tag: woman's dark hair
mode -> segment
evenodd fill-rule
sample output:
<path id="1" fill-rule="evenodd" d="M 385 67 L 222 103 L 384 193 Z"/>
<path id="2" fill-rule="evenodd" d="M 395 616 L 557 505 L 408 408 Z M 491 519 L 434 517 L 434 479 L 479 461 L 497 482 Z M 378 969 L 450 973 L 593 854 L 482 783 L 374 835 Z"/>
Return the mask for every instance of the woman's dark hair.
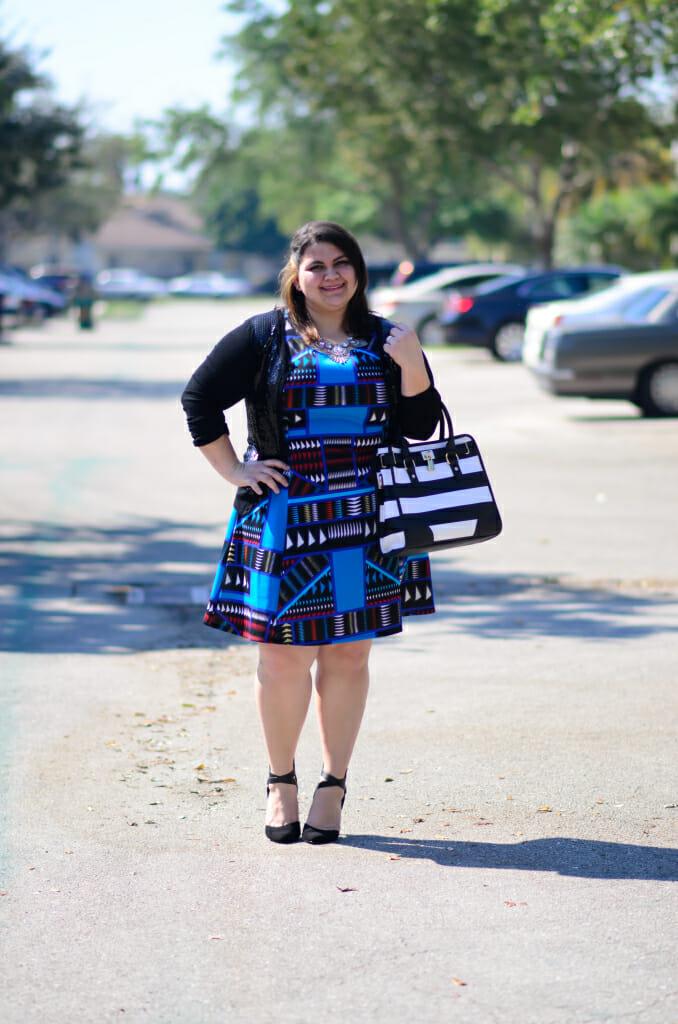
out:
<path id="1" fill-rule="evenodd" d="M 304 338 L 312 337 L 317 333 L 307 309 L 304 295 L 295 285 L 300 263 L 307 248 L 315 243 L 324 242 L 333 244 L 347 257 L 356 274 L 357 288 L 347 307 L 345 327 L 350 334 L 359 337 L 364 337 L 369 330 L 369 313 L 366 294 L 368 278 L 364 257 L 356 240 L 351 233 L 337 223 L 324 221 L 311 221 L 299 228 L 291 239 L 288 259 L 279 276 L 280 296 L 289 314 L 292 324 Z"/>

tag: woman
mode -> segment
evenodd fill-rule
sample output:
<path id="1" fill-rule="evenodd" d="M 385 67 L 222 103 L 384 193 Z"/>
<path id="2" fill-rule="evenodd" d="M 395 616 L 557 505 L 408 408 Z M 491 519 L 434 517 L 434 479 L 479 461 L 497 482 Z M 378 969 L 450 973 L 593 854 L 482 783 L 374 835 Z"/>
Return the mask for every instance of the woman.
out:
<path id="1" fill-rule="evenodd" d="M 367 268 L 356 240 L 343 228 L 331 222 L 309 222 L 295 233 L 280 281 L 284 309 L 255 317 L 226 335 L 195 373 L 181 397 L 194 442 L 218 473 L 239 489 L 204 622 L 209 625 L 260 643 L 255 694 L 269 760 L 266 836 L 274 842 L 330 843 L 338 839 L 347 770 L 362 719 L 368 688 L 368 658 L 373 638 L 400 632 L 402 614 L 433 612 L 428 559 L 382 556 L 377 544 L 373 460 L 378 445 L 388 436 L 429 437 L 437 423 L 441 402 L 416 335 L 408 326 L 389 324 L 367 311 Z M 324 765 L 302 833 L 299 819 L 294 756 L 313 690 L 311 669 L 316 664 L 316 700 Z M 222 412 L 243 398 L 247 405 L 249 446 L 242 462 L 231 444 Z"/>

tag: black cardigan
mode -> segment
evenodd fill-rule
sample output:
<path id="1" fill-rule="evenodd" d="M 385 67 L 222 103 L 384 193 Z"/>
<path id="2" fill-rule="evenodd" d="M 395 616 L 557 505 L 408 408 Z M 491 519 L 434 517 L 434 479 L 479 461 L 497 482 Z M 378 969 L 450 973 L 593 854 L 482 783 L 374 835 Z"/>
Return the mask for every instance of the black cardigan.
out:
<path id="1" fill-rule="evenodd" d="M 230 332 L 218 343 L 192 376 L 183 393 L 181 399 L 194 445 L 205 446 L 229 431 L 223 411 L 245 399 L 248 416 L 248 458 L 285 458 L 287 453 L 280 400 L 289 364 L 289 358 L 284 336 L 282 312 L 278 310 L 248 320 Z M 431 386 L 416 396 L 402 396 L 400 389 L 400 369 L 383 351 L 383 342 L 390 326 L 387 320 L 371 315 L 374 334 L 367 345 L 381 352 L 392 410 L 390 435 L 397 436 L 398 431 L 411 438 L 428 438 L 435 429 L 440 415 L 440 397 L 433 384 L 433 377 L 427 363 Z"/>

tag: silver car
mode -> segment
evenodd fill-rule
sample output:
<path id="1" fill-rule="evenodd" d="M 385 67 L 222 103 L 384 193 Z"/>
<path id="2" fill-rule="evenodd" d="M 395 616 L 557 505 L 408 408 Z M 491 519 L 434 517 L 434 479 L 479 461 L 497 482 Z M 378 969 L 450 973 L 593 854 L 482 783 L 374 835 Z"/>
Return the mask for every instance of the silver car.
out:
<path id="1" fill-rule="evenodd" d="M 646 416 L 678 416 L 678 274 L 672 271 L 662 274 L 637 275 L 639 286 L 610 289 L 610 301 L 604 309 L 599 306 L 594 310 L 561 313 L 545 333 L 538 353 L 533 353 L 528 365 L 544 389 L 555 395 L 629 400 L 639 406 Z"/>
<path id="2" fill-rule="evenodd" d="M 408 284 L 377 288 L 369 295 L 370 307 L 390 320 L 406 323 L 415 329 L 423 346 L 441 344 L 445 337 L 439 319 L 446 298 L 454 291 L 471 287 L 508 274 L 522 273 L 525 269 L 517 264 L 474 263 L 448 267 Z"/>

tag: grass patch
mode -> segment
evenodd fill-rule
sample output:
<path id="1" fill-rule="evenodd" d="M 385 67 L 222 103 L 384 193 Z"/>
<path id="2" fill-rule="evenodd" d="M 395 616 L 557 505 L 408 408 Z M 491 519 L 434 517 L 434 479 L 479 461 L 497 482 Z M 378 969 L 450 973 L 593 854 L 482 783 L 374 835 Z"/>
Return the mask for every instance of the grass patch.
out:
<path id="1" fill-rule="evenodd" d="M 147 307 L 148 303 L 144 301 L 129 299 L 113 299 L 109 300 L 100 300 L 95 307 L 95 316 L 105 319 L 125 320 L 130 321 L 141 319 Z"/>

